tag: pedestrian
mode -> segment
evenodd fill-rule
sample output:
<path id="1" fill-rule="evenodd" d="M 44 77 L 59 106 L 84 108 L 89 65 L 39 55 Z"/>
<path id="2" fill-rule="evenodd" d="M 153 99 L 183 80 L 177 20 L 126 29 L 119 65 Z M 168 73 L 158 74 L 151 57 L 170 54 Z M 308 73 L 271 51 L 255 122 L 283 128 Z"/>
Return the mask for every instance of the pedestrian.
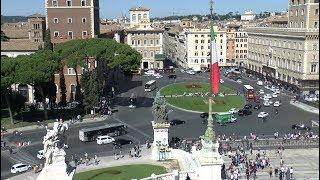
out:
<path id="1" fill-rule="evenodd" d="M 290 171 L 290 177 L 292 180 L 293 176 L 293 168 L 291 166 Z"/>
<path id="2" fill-rule="evenodd" d="M 95 165 L 98 165 L 97 155 L 95 155 L 94 158 Z"/>
<path id="3" fill-rule="evenodd" d="M 271 178 L 272 177 L 272 173 L 273 173 L 272 167 L 270 167 L 269 172 L 269 177 Z"/>
<path id="4" fill-rule="evenodd" d="M 85 159 L 89 158 L 88 157 L 88 153 L 86 151 L 85 153 Z"/>
<path id="5" fill-rule="evenodd" d="M 9 153 L 12 154 L 13 152 L 12 148 L 9 148 Z"/>

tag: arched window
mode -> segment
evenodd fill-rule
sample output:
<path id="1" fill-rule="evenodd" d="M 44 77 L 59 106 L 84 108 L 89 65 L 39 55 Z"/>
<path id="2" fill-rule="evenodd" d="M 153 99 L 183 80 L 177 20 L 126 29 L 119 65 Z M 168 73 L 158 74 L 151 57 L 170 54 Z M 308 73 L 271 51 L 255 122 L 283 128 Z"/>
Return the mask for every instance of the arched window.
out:
<path id="1" fill-rule="evenodd" d="M 143 14 L 143 19 L 147 19 L 147 14 L 145 14 L 147 13 Z"/>
<path id="2" fill-rule="evenodd" d="M 132 17 L 132 21 L 136 21 L 136 14 L 133 14 Z"/>
<path id="3" fill-rule="evenodd" d="M 142 20 L 141 19 L 141 14 L 138 14 L 138 21 Z"/>

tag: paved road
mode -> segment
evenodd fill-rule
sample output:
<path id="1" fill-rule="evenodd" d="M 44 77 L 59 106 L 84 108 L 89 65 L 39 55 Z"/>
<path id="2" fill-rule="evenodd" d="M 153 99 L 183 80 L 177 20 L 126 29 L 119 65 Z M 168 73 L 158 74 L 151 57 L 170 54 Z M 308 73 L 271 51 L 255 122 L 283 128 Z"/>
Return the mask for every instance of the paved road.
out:
<path id="1" fill-rule="evenodd" d="M 148 139 L 153 139 L 153 132 L 151 124 L 152 117 L 151 107 L 156 91 L 150 92 L 144 92 L 144 83 L 154 78 L 150 77 L 141 77 L 137 76 L 132 79 L 132 88 L 125 92 L 117 96 L 115 109 L 119 110 L 104 121 L 90 124 L 73 125 L 68 132 L 68 137 L 67 142 L 70 147 L 67 151 L 68 159 L 72 153 L 81 156 L 86 152 L 90 155 L 96 154 L 99 156 L 112 155 L 114 151 L 111 145 L 98 145 L 94 142 L 84 143 L 79 141 L 78 136 L 78 132 L 80 128 L 98 126 L 106 123 L 123 122 L 128 124 L 129 128 L 129 133 L 123 137 L 132 140 L 136 143 L 143 143 Z M 230 135 L 235 134 L 240 136 L 249 135 L 250 132 L 261 134 L 273 134 L 276 130 L 280 134 L 292 132 L 290 126 L 295 123 L 302 122 L 311 125 L 311 119 L 318 119 L 318 115 L 313 114 L 299 109 L 289 104 L 291 97 L 286 95 L 280 95 L 278 99 L 282 100 L 282 106 L 278 108 L 280 114 L 276 115 L 274 112 L 274 107 L 263 107 L 258 111 L 254 110 L 252 116 L 238 117 L 238 122 L 235 124 L 230 124 L 226 126 L 220 126 L 216 124 L 215 129 L 216 133 Z M 23 133 L 25 137 L 33 143 L 30 146 L 19 148 L 15 154 L 10 156 L 7 151 L 1 151 L 1 179 L 10 177 L 10 167 L 17 162 L 32 163 L 40 163 L 41 161 L 36 158 L 37 151 L 43 149 L 42 139 L 45 134 L 45 129 L 39 129 Z M 198 137 L 204 133 L 206 126 L 200 122 L 203 120 L 197 114 L 174 109 L 169 115 L 169 120 L 178 119 L 186 121 L 186 124 L 171 127 L 169 131 L 169 137 L 178 136 L 184 138 L 191 138 Z M 166 77 L 157 80 L 158 89 L 166 85 L 177 82 L 194 81 L 208 81 L 208 74 L 189 75 L 178 72 L 178 77 L 175 81 Z M 257 86 L 255 81 L 243 79 L 243 85 L 236 82 L 222 77 L 225 81 L 225 83 L 241 92 L 244 84 L 250 84 L 256 89 L 262 88 Z M 137 97 L 137 108 L 132 109 L 128 108 L 129 102 L 129 98 L 133 92 Z M 270 116 L 264 124 L 256 115 L 261 111 L 269 112 Z M 128 145 L 122 148 L 122 153 L 127 153 L 133 145 Z M 7 135 L 6 138 L 12 141 L 12 135 Z M 120 85 L 126 85 L 131 82 L 121 82 Z M 319 132 L 314 129 L 313 131 Z"/>

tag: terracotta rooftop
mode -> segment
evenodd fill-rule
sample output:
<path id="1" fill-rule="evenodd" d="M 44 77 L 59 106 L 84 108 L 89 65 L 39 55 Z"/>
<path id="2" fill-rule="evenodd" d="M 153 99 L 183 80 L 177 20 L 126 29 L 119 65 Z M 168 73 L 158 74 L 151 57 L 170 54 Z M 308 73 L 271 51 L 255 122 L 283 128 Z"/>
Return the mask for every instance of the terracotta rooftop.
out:
<path id="1" fill-rule="evenodd" d="M 12 38 L 28 38 L 28 23 L 26 22 L 19 22 L 17 23 L 5 23 L 1 25 L 1 29 L 7 37 Z"/>
<path id="2" fill-rule="evenodd" d="M 149 11 L 150 9 L 140 6 L 141 7 L 134 7 L 129 9 L 129 11 Z"/>
<path id="3" fill-rule="evenodd" d="M 38 50 L 39 46 L 43 44 L 39 43 L 30 41 L 32 40 L 26 39 L 10 39 L 7 41 L 1 41 L 1 51 L 34 51 Z"/>

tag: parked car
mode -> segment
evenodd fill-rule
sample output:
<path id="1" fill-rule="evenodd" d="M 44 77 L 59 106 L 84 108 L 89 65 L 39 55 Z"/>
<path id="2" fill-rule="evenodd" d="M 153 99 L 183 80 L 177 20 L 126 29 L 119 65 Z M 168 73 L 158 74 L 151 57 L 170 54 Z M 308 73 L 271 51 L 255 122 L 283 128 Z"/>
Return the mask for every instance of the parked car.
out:
<path id="1" fill-rule="evenodd" d="M 235 108 L 231 108 L 229 111 L 229 113 L 234 114 L 238 112 L 239 110 Z"/>
<path id="2" fill-rule="evenodd" d="M 270 94 L 265 94 L 264 97 L 265 98 L 271 99 L 272 97 L 272 95 Z"/>
<path id="3" fill-rule="evenodd" d="M 168 75 L 168 78 L 171 79 L 176 79 L 177 77 L 177 75 L 175 74 L 172 74 Z"/>
<path id="4" fill-rule="evenodd" d="M 279 107 L 281 105 L 280 101 L 275 101 L 273 105 L 275 107 Z"/>
<path id="5" fill-rule="evenodd" d="M 44 157 L 44 150 L 39 150 L 37 154 L 37 158 L 39 159 L 43 159 Z"/>
<path id="6" fill-rule="evenodd" d="M 258 81 L 257 84 L 257 85 L 262 86 L 263 84 L 263 82 L 262 81 Z"/>
<path id="7" fill-rule="evenodd" d="M 186 73 L 191 75 L 195 75 L 195 71 L 191 70 L 187 70 Z"/>
<path id="8" fill-rule="evenodd" d="M 259 94 L 264 94 L 264 90 L 260 89 L 259 92 Z"/>
<path id="9" fill-rule="evenodd" d="M 16 173 L 28 171 L 31 167 L 31 166 L 26 164 L 20 163 L 16 164 L 14 164 L 11 168 L 11 173 L 15 174 Z"/>
<path id="10" fill-rule="evenodd" d="M 163 77 L 161 74 L 157 73 L 153 75 L 156 77 L 154 78 L 159 79 Z"/>
<path id="11" fill-rule="evenodd" d="M 244 109 L 248 109 L 252 108 L 252 104 L 246 104 L 244 107 Z"/>
<path id="12" fill-rule="evenodd" d="M 258 110 L 262 107 L 261 106 L 260 104 L 256 104 L 254 107 L 254 109 Z"/>
<path id="13" fill-rule="evenodd" d="M 292 129 L 302 130 L 306 130 L 309 131 L 312 129 L 304 124 L 294 124 L 293 126 L 292 124 Z"/>
<path id="14" fill-rule="evenodd" d="M 115 140 L 113 137 L 105 135 L 101 136 L 98 136 L 96 140 L 97 140 L 97 144 L 101 145 L 102 144 L 106 144 L 114 142 Z"/>
<path id="15" fill-rule="evenodd" d="M 149 76 L 151 76 L 155 74 L 155 71 L 153 70 L 148 70 L 148 71 L 144 73 L 144 75 Z"/>
<path id="16" fill-rule="evenodd" d="M 204 112 L 205 113 L 201 113 L 200 116 L 202 118 L 208 118 L 208 113 Z"/>
<path id="17" fill-rule="evenodd" d="M 222 79 L 220 79 L 220 83 L 224 83 L 224 80 Z"/>
<path id="18" fill-rule="evenodd" d="M 278 97 L 277 96 L 277 93 L 273 93 L 272 96 L 274 98 Z"/>
<path id="19" fill-rule="evenodd" d="M 235 81 L 240 84 L 243 82 L 241 81 L 243 80 L 239 79 Z"/>
<path id="20" fill-rule="evenodd" d="M 271 103 L 267 100 L 268 101 L 264 101 L 263 104 L 263 105 L 267 107 L 271 105 Z"/>
<path id="21" fill-rule="evenodd" d="M 170 125 L 175 126 L 175 125 L 186 124 L 184 123 L 186 122 L 181 120 L 175 119 L 170 121 Z"/>
<path id="22" fill-rule="evenodd" d="M 122 148 L 122 145 L 132 144 L 134 142 L 131 140 L 126 139 L 118 138 L 120 139 L 116 139 L 112 142 L 114 147 L 118 148 Z"/>
<path id="23" fill-rule="evenodd" d="M 261 112 L 258 114 L 258 118 L 264 118 L 270 115 L 266 112 Z"/>
<path id="24" fill-rule="evenodd" d="M 238 111 L 238 115 L 241 116 L 245 116 L 253 114 L 251 113 L 253 112 L 247 109 L 242 109 Z"/>

